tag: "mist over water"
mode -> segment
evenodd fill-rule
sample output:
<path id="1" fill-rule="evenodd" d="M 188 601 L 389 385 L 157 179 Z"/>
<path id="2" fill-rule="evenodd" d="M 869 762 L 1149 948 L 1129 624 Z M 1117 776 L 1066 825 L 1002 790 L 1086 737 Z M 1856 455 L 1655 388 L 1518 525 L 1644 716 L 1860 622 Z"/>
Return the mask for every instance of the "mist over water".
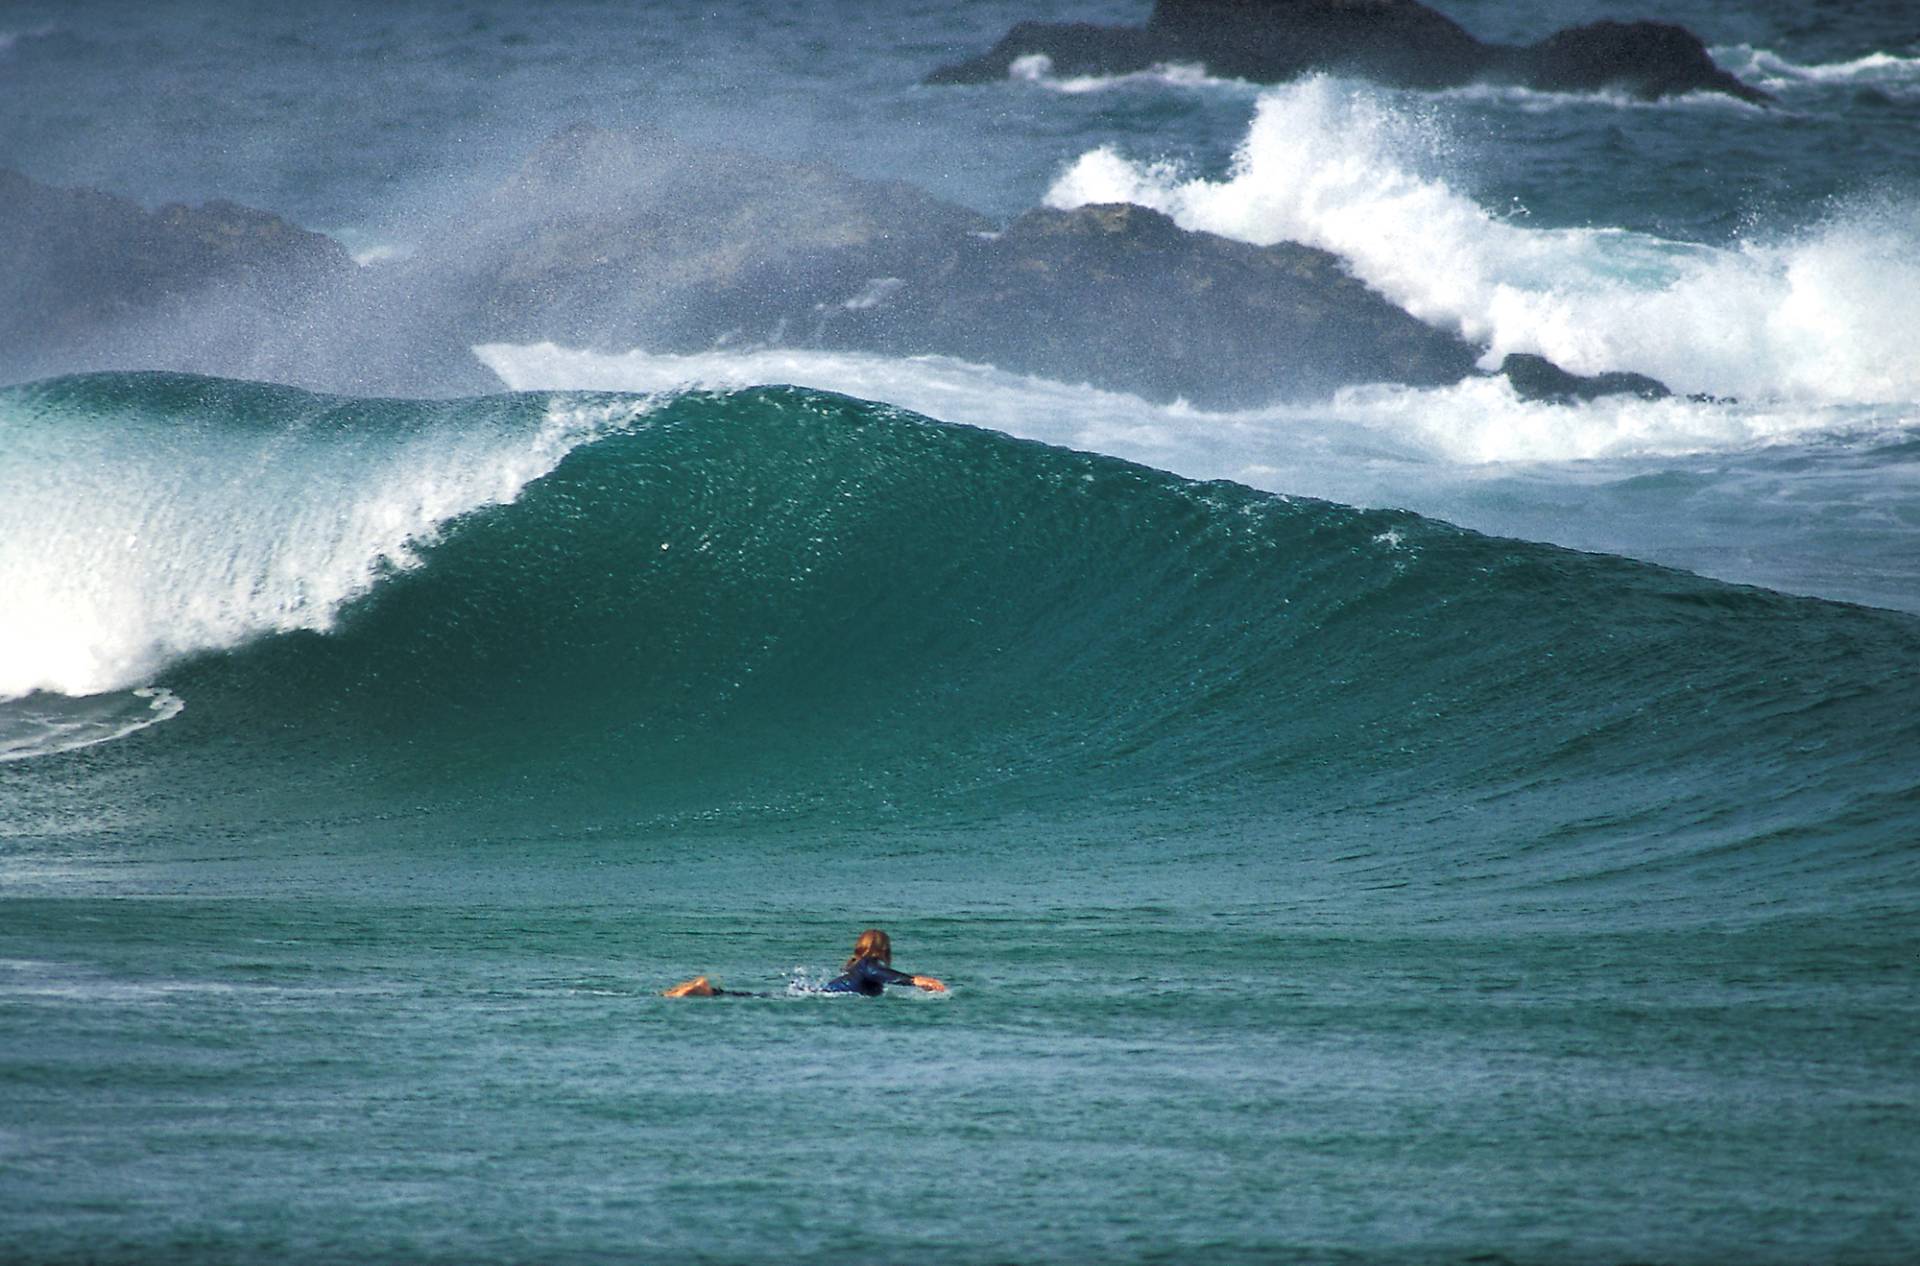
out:
<path id="1" fill-rule="evenodd" d="M 1329 76 L 1258 85 L 1178 62 L 1127 75 L 1067 74 L 1032 56 L 989 85 L 923 83 L 1028 19 L 1141 25 L 1147 1 L 968 5 L 231 5 L 106 3 L 0 9 L 0 216 L 35 205 L 39 247 L 1 275 L 0 433 L 0 1259 L 19 1263 L 712 1262 L 1906 1263 L 1920 1256 L 1920 988 L 1920 217 L 1920 31 L 1902 4 L 1450 5 L 1479 39 L 1523 44 L 1596 19 L 1679 21 L 1775 105 L 1474 86 L 1424 94 Z M 1490 371 L 1438 386 L 1288 384 L 1234 409 L 1115 386 L 1149 349 L 1118 342 L 1047 377 L 981 356 L 888 354 L 935 277 L 1017 348 L 1100 322 L 1169 335 L 1172 316 L 1133 327 L 1154 257 L 1015 253 L 1022 213 L 1120 201 L 1238 245 L 1317 246 L 1379 298 L 1475 345 L 1483 372 L 1530 352 L 1580 374 L 1650 374 L 1675 394 L 1537 400 Z M 876 926 L 947 995 L 821 996 L 859 929 Z M 1182 362 L 1237 384 L 1267 364 L 1227 329 Z M 758 997 L 668 1001 L 658 991 L 697 972 Z M 1093 219 L 1170 250 L 1194 240 L 1150 217 Z"/>

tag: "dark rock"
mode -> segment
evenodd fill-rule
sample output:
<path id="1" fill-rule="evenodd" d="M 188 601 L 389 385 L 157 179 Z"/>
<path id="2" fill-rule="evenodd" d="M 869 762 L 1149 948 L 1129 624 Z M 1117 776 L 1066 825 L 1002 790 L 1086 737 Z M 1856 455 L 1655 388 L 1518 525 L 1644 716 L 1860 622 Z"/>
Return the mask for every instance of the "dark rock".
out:
<path id="1" fill-rule="evenodd" d="M 548 340 L 593 349 L 699 350 L 721 342 L 801 341 L 817 319 L 816 306 L 943 251 L 991 222 L 903 183 L 861 181 L 825 165 L 779 162 L 742 152 L 682 145 L 656 132 L 576 127 L 554 137 L 486 198 L 419 226 L 422 242 L 413 257 L 362 270 L 337 243 L 266 214 L 223 203 L 149 211 L 111 194 L 53 189 L 14 175 L 0 185 L 0 258 L 23 262 L 0 282 L 0 373 L 6 381 L 91 369 L 159 368 L 269 379 L 303 387 L 362 394 L 432 394 L 497 389 L 498 383 L 469 352 L 476 342 Z"/>
<path id="2" fill-rule="evenodd" d="M 1144 69 L 1158 61 L 1164 61 L 1164 39 L 1145 29 L 1082 23 L 1021 22 L 987 53 L 968 61 L 934 70 L 926 79 L 927 84 L 960 84 L 986 82 L 1006 78 L 1013 62 L 1024 55 L 1043 54 L 1048 57 L 1055 73 L 1066 75 L 1124 73 Z"/>
<path id="3" fill-rule="evenodd" d="M 1204 408 L 1247 407 L 1282 398 L 1323 395 L 1342 385 L 1380 380 L 1429 385 L 1456 381 L 1472 371 L 1477 349 L 1420 322 L 1352 278 L 1333 254 L 1291 243 L 1260 247 L 1205 233 L 1184 231 L 1159 212 L 1124 204 L 1028 212 L 998 235 L 970 238 L 929 269 L 907 277 L 883 304 L 837 313 L 816 338 L 828 346 L 873 348 L 896 354 L 941 353 L 1066 381 L 1083 381 L 1160 400 L 1183 398 Z"/>
<path id="4" fill-rule="evenodd" d="M 1362 382 L 1449 383 L 1471 372 L 1477 349 L 1421 323 L 1351 277 L 1336 256 L 1291 243 L 1262 247 L 1180 228 L 1161 213 L 1127 205 L 1032 211 L 997 233 L 984 218 L 901 184 L 863 181 L 828 167 L 679 144 L 653 133 L 574 128 L 541 147 L 511 179 L 465 211 L 436 222 L 412 259 L 359 269 L 338 244 L 267 214 L 223 203 L 149 211 L 109 194 L 48 188 L 17 176 L 0 176 L 0 248 L 20 265 L 0 279 L 0 373 L 11 379 L 96 369 L 159 368 L 263 379 L 351 394 L 450 394 L 498 388 L 469 350 L 475 343 L 551 341 L 590 350 L 684 352 L 731 345 L 945 354 L 1033 374 L 1212 407 L 1250 406 Z"/>
<path id="5" fill-rule="evenodd" d="M 597 349 L 695 350 L 722 341 L 762 342 L 804 338 L 817 302 L 855 293 L 871 279 L 904 271 L 991 222 L 903 183 L 860 180 L 827 165 L 779 161 L 715 147 L 690 147 L 649 129 L 611 130 L 582 125 L 565 130 L 540 147 L 510 180 L 458 216 L 449 231 L 395 272 L 407 291 L 434 296 L 470 342 L 548 340 Z"/>
<path id="6" fill-rule="evenodd" d="M 1210 406 L 1249 405 L 1365 381 L 1453 382 L 1471 371 L 1476 350 L 1414 319 L 1351 277 L 1333 255 L 1290 244 L 1263 248 L 1180 228 L 1162 214 L 1131 206 L 1029 212 L 999 234 L 981 217 L 904 185 L 859 180 L 826 166 L 780 162 L 711 148 L 693 150 L 653 133 L 580 127 L 553 139 L 438 246 L 403 269 L 410 292 L 442 296 L 461 343 L 550 341 L 597 350 L 699 351 L 718 345 L 807 347 L 903 354 L 946 354 L 1014 370 Z"/>
<path id="7" fill-rule="evenodd" d="M 1684 28 L 1666 23 L 1604 21 L 1561 31 L 1520 52 L 1521 82 L 1562 91 L 1593 92 L 1616 87 L 1648 100 L 1700 91 L 1724 93 L 1758 105 L 1773 99 L 1717 67 L 1698 38 Z"/>
<path id="8" fill-rule="evenodd" d="M 14 379 L 118 362 L 145 367 L 177 357 L 193 325 L 190 315 L 213 306 L 235 313 L 248 341 L 258 341 L 294 322 L 316 291 L 343 280 L 356 266 L 338 243 L 263 212 L 216 200 L 196 209 L 173 204 L 153 212 L 105 192 L 47 186 L 10 170 L 0 173 L 0 273 L 0 374 Z"/>
<path id="9" fill-rule="evenodd" d="M 1505 357 L 1497 373 L 1508 378 L 1516 393 L 1523 399 L 1564 404 L 1594 400 L 1604 396 L 1630 394 L 1646 400 L 1664 399 L 1672 394 L 1665 385 L 1648 376 L 1625 372 L 1610 372 L 1592 376 L 1578 376 L 1562 369 L 1543 357 L 1534 354 L 1514 353 Z"/>
<path id="10" fill-rule="evenodd" d="M 926 82 L 940 84 L 988 82 L 1006 77 L 1016 59 L 1045 54 L 1060 74 L 1121 74 L 1168 62 L 1202 62 L 1216 75 L 1278 83 L 1316 70 L 1350 75 L 1396 86 L 1435 90 L 1479 81 L 1517 84 L 1541 90 L 1578 92 L 1615 88 L 1650 99 L 1697 91 L 1721 92 L 1758 104 L 1772 99 L 1715 66 L 1699 39 L 1680 27 L 1650 22 L 1603 22 L 1563 31 L 1527 48 L 1483 43 L 1445 16 L 1412 0 L 1158 0 L 1145 27 L 1109 27 L 1086 24 L 1019 23 L 985 55 L 933 71 Z"/>
<path id="11" fill-rule="evenodd" d="M 1290 79 L 1314 70 L 1325 70 L 1417 88 L 1438 88 L 1469 81 L 1487 67 L 1489 49 L 1452 20 L 1411 0 L 1164 0 L 1158 0 L 1145 30 L 1179 43 L 1185 57 L 1203 60 L 1215 73 L 1252 80 Z"/>

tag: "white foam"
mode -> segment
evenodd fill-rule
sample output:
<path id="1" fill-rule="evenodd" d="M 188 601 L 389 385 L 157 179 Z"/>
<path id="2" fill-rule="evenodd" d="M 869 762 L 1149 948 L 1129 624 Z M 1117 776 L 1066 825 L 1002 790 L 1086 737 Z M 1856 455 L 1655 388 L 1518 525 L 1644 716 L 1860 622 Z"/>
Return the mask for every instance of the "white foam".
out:
<path id="1" fill-rule="evenodd" d="M 416 566 L 420 550 L 449 519 L 478 507 L 510 501 L 578 444 L 638 416 L 642 401 L 593 408 L 556 406 L 521 423 L 465 424 L 456 415 L 429 426 L 349 428 L 329 419 L 276 419 L 251 428 L 232 420 L 147 422 L 124 414 L 95 420 L 24 416 L 18 401 L 0 405 L 0 587 L 7 599 L 0 625 L 0 700 L 35 694 L 93 696 L 151 682 L 165 664 L 195 652 L 232 647 L 269 632 L 330 628 L 343 605 L 368 591 L 386 572 Z"/>
<path id="2" fill-rule="evenodd" d="M 1012 60 L 1007 78 L 1063 95 L 1078 96 L 1132 89 L 1148 89 L 1255 97 L 1269 86 L 1245 79 L 1223 77 L 1211 73 L 1203 63 L 1163 62 L 1136 72 L 1057 76 L 1051 56 L 1034 52 Z M 1762 113 L 1766 108 L 1721 92 L 1704 89 L 1651 99 L 1617 89 L 1551 91 L 1510 84 L 1475 82 L 1420 93 L 1435 98 L 1499 103 L 1534 114 L 1571 108 L 1591 109 L 1596 103 L 1626 110 L 1710 109 Z"/>
<path id="3" fill-rule="evenodd" d="M 1385 385 L 1343 389 L 1328 401 L 1211 413 L 1180 403 L 1156 404 L 1128 394 L 1011 373 L 946 357 L 896 357 L 793 349 L 725 350 L 689 355 L 591 352 L 545 343 L 479 345 L 474 354 L 514 390 L 585 390 L 661 392 L 690 388 L 728 390 L 763 384 L 789 384 L 886 402 L 933 417 L 1121 457 L 1197 478 L 1228 477 L 1277 491 L 1312 491 L 1274 483 L 1275 476 L 1320 461 L 1336 466 L 1355 454 L 1463 464 L 1670 455 L 1742 448 L 1824 434 L 1899 429 L 1885 411 L 1612 396 L 1572 407 L 1522 400 L 1503 377 L 1474 378 L 1437 390 Z"/>
<path id="4" fill-rule="evenodd" d="M 1698 110 L 1765 114 L 1770 107 L 1755 104 L 1722 92 L 1700 89 L 1680 94 L 1649 99 L 1616 89 L 1577 92 L 1544 90 L 1509 84 L 1472 83 L 1433 92 L 1431 96 L 1446 100 L 1493 104 L 1531 114 L 1543 114 L 1572 109 L 1590 110 L 1597 104 L 1620 110 L 1649 111 Z"/>
<path id="5" fill-rule="evenodd" d="M 1831 63 L 1800 64 L 1770 51 L 1745 44 L 1711 50 L 1715 60 L 1739 77 L 1775 92 L 1802 85 L 1868 86 L 1899 88 L 1920 88 L 1920 57 L 1905 57 L 1878 51 L 1853 59 Z"/>
<path id="6" fill-rule="evenodd" d="M 374 268 L 411 258 L 418 248 L 412 243 L 388 238 L 358 226 L 348 225 L 328 228 L 325 232 L 346 248 L 356 265 L 362 268 Z"/>
<path id="7" fill-rule="evenodd" d="M 58 695 L 37 694 L 26 699 L 0 703 L 0 764 L 75 750 L 119 739 L 179 715 L 185 702 L 164 689 L 151 687 L 74 699 Z"/>
<path id="8" fill-rule="evenodd" d="M 1009 66 L 1008 78 L 1028 83 L 1063 95 L 1081 95 L 1138 87 L 1220 91 L 1247 94 L 1257 91 L 1257 86 L 1242 80 L 1212 76 L 1202 64 L 1173 62 L 1157 64 L 1143 71 L 1108 75 L 1055 76 L 1052 58 L 1045 54 L 1035 53 L 1016 58 Z"/>
<path id="9" fill-rule="evenodd" d="M 1345 257 L 1356 276 L 1417 316 L 1489 345 L 1489 364 L 1516 350 L 1540 353 L 1576 373 L 1629 370 L 1653 375 L 1679 391 L 1824 403 L 1920 400 L 1920 357 L 1913 355 L 1910 331 L 1920 327 L 1920 208 L 1890 203 L 1862 206 L 1792 238 L 1717 249 L 1612 229 L 1531 229 L 1503 220 L 1453 188 L 1440 174 L 1450 141 L 1429 113 L 1396 107 L 1387 94 L 1323 77 L 1265 92 L 1225 180 L 1194 178 L 1164 164 L 1132 161 L 1109 146 L 1088 152 L 1067 168 L 1046 195 L 1048 205 L 1065 208 L 1097 202 L 1130 202 L 1161 210 L 1186 227 L 1262 244 L 1296 240 Z"/>

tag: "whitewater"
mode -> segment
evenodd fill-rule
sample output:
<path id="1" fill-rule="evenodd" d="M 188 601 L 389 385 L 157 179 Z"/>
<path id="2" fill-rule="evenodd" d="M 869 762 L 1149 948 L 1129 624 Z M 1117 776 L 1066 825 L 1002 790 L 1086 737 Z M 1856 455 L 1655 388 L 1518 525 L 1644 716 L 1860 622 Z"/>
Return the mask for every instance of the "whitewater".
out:
<path id="1" fill-rule="evenodd" d="M 1918 316 L 1920 221 L 1903 201 L 1836 210 L 1830 219 L 1784 241 L 1754 240 L 1718 250 L 1612 229 L 1535 229 L 1496 218 L 1417 166 L 1442 141 L 1422 134 L 1422 119 L 1380 105 L 1375 95 L 1320 78 L 1264 95 L 1225 180 L 1187 179 L 1164 165 L 1134 163 L 1105 146 L 1078 158 L 1046 193 L 1047 204 L 1064 208 L 1100 202 L 1130 202 L 1165 211 L 1184 226 L 1262 244 L 1292 240 L 1329 249 L 1349 261 L 1356 275 L 1412 312 L 1487 345 L 1490 363 L 1516 351 L 1540 353 L 1577 373 L 1624 369 L 1651 374 L 1681 391 L 1825 403 L 1908 402 L 1920 395 L 1920 373 L 1904 333 Z"/>
<path id="2" fill-rule="evenodd" d="M 293 413 L 235 437 L 211 420 L 223 411 L 221 386 L 185 387 L 134 376 L 76 437 L 59 384 L 9 394 L 0 409 L 0 438 L 9 454 L 0 478 L 0 572 L 15 598 L 0 638 L 0 699 L 41 691 L 80 697 L 136 686 L 179 658 L 294 629 L 327 630 L 342 604 L 370 590 L 380 577 L 411 567 L 447 519 L 513 498 L 581 441 L 645 414 L 645 404 L 550 409 L 527 426 L 518 407 L 501 417 L 430 410 L 400 432 L 367 421 L 367 407 L 343 401 L 302 399 Z M 86 445 L 86 463 L 70 458 L 77 441 Z M 313 477 L 322 465 L 331 483 Z"/>

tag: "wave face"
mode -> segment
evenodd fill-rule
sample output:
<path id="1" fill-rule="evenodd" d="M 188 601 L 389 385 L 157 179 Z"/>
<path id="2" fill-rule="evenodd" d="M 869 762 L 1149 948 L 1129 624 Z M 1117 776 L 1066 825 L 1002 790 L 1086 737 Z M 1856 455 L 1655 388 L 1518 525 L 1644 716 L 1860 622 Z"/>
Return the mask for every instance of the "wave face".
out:
<path id="1" fill-rule="evenodd" d="M 474 349 L 486 365 L 514 390 L 666 392 L 695 387 L 720 391 L 778 382 L 883 401 L 948 420 L 1138 462 L 1190 478 L 1219 479 L 1349 504 L 1406 508 L 1489 533 L 1638 558 L 1723 579 L 1920 613 L 1920 562 L 1911 539 L 1919 448 L 1910 415 L 1898 408 L 1610 397 L 1575 406 L 1522 400 L 1500 376 L 1434 389 L 1381 386 L 1343 390 L 1331 401 L 1217 413 L 935 357 L 904 358 L 788 349 L 730 349 L 690 355 L 597 352 L 553 346 L 493 344 Z"/>
<path id="2" fill-rule="evenodd" d="M 114 465 L 113 523 L 168 523 L 166 560 L 97 576 L 97 601 L 147 624 L 112 643 L 183 705 L 175 718 L 127 739 L 10 766 L 45 794 L 115 801 L 149 827 L 443 815 L 480 805 L 562 833 L 649 822 L 901 830 L 1028 815 L 1079 822 L 1095 833 L 1154 828 L 1341 860 L 1333 869 L 1414 866 L 1421 889 L 1471 878 L 1507 891 L 1583 882 L 1646 895 L 1683 870 L 1716 894 L 1715 917 L 1783 897 L 1771 877 L 1808 870 L 1831 881 L 1804 890 L 1872 903 L 1920 825 L 1911 754 L 1920 743 L 1919 628 L 1910 618 L 1725 586 L 1621 560 L 1484 537 L 1404 512 L 1370 512 L 1205 483 L 794 387 L 650 397 L 512 396 L 444 404 L 332 401 L 278 389 L 140 375 L 65 380 L 26 391 L 42 434 L 67 417 L 85 447 L 111 415 L 148 462 L 142 480 Z M 389 502 L 320 477 L 355 461 L 441 495 Z M 199 556 L 222 536 L 235 540 L 218 568 Z M 40 549 L 65 548 L 59 522 L 40 528 Z"/>
<path id="3" fill-rule="evenodd" d="M 1708 247 L 1620 229 L 1536 229 L 1491 213 L 1434 172 L 1452 140 L 1428 113 L 1405 109 L 1387 94 L 1320 77 L 1266 93 L 1224 179 L 1195 178 L 1168 164 L 1130 160 L 1112 145 L 1090 150 L 1070 165 L 1046 195 L 1056 208 L 1121 200 L 1162 210 L 1186 227 L 1262 244 L 1291 240 L 1321 247 L 1347 258 L 1356 276 L 1417 316 L 1488 345 L 1490 366 L 1512 351 L 1539 353 L 1579 373 L 1626 369 L 1653 375 L 1679 391 L 1828 403 L 1904 402 L 1920 399 L 1920 360 L 1909 353 L 1905 331 L 1920 323 L 1920 216 L 1910 199 L 1864 197 L 1808 229 L 1727 247 Z"/>

